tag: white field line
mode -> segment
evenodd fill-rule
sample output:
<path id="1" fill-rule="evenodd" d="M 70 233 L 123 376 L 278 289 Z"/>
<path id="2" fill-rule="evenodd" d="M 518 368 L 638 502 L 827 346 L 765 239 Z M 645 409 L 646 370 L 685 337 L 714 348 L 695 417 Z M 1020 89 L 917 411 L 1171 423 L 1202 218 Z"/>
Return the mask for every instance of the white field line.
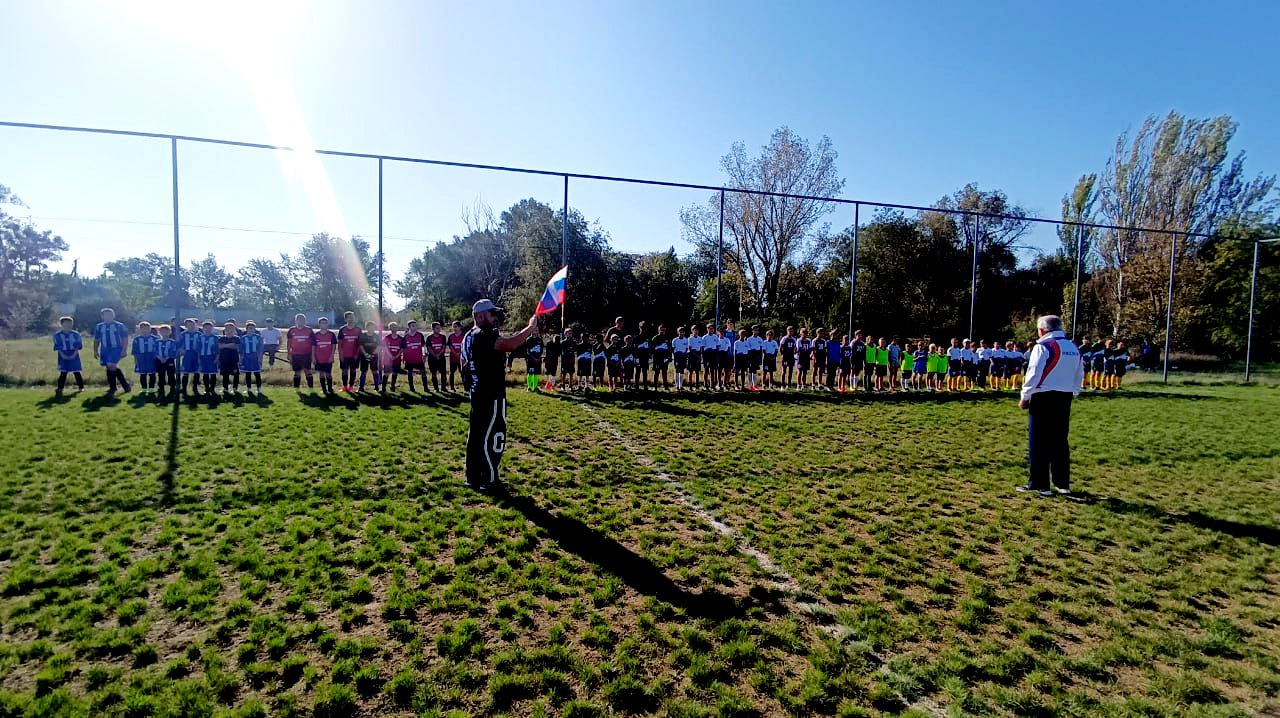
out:
<path id="1" fill-rule="evenodd" d="M 590 403 L 580 402 L 584 409 L 596 419 L 597 426 L 608 433 L 642 465 L 668 486 L 684 506 L 718 533 L 733 540 L 739 552 L 752 559 L 771 577 L 773 587 L 785 594 L 792 613 L 814 621 L 821 629 L 843 643 L 856 634 L 855 630 L 836 621 L 834 609 L 819 597 L 804 589 L 790 573 L 763 551 L 751 545 L 741 533 L 718 518 L 698 501 L 679 480 L 673 477 L 656 461 L 630 441 L 626 435 L 604 417 Z M 912 702 L 899 694 L 899 698 L 907 706 L 934 716 L 946 716 L 947 712 L 932 696 L 924 695 Z M 878 664 L 877 673 L 889 676 L 888 659 L 864 645 L 861 652 L 870 657 Z M 814 618 L 821 615 L 830 620 L 824 621 Z"/>

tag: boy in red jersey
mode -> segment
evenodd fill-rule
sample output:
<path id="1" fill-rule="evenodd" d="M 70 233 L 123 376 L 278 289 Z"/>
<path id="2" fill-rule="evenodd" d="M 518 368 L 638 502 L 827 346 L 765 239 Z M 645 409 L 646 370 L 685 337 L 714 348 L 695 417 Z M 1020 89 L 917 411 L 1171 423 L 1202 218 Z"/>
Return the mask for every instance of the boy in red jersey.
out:
<path id="1" fill-rule="evenodd" d="M 392 320 L 387 326 L 387 333 L 380 344 L 380 360 L 382 368 L 379 390 L 385 393 L 389 378 L 391 390 L 396 391 L 396 381 L 401 370 L 403 343 L 403 338 L 398 332 L 398 323 Z"/>
<path id="2" fill-rule="evenodd" d="M 431 332 L 426 338 L 427 350 L 427 361 L 433 389 L 438 392 L 442 390 L 446 377 L 446 361 L 445 356 L 448 349 L 448 339 L 442 332 L 442 324 L 438 322 L 431 322 Z M 424 391 L 426 387 L 426 379 L 424 375 Z"/>
<path id="3" fill-rule="evenodd" d="M 294 319 L 294 326 L 287 331 L 287 342 L 291 366 L 294 373 L 293 382 L 294 389 L 300 389 L 302 376 L 305 372 L 308 389 L 314 388 L 314 382 L 312 372 L 312 365 L 314 349 L 314 332 L 306 323 L 306 316 L 299 312 Z"/>
<path id="4" fill-rule="evenodd" d="M 332 366 L 337 347 L 338 336 L 328 327 L 329 322 L 327 317 L 319 317 L 318 322 L 318 327 L 314 334 L 314 354 L 315 368 L 319 376 L 322 392 L 327 395 L 333 393 Z"/>
<path id="5" fill-rule="evenodd" d="M 403 346 L 402 353 L 404 364 L 404 370 L 407 376 L 410 392 L 416 392 L 414 381 L 414 374 L 416 373 L 422 376 L 424 386 L 426 390 L 426 380 L 424 356 L 426 338 L 418 329 L 418 324 L 416 320 L 410 320 L 407 325 L 407 330 L 403 338 Z"/>
<path id="6" fill-rule="evenodd" d="M 461 352 L 465 336 L 461 322 L 455 321 L 452 325 L 452 333 L 448 336 L 449 348 L 449 391 L 456 391 L 455 377 L 459 372 L 463 372 L 462 376 L 465 387 L 468 383 L 461 357 Z"/>
<path id="7" fill-rule="evenodd" d="M 342 383 L 342 391 L 350 393 L 355 388 L 361 352 L 361 328 L 356 324 L 354 312 L 348 311 L 344 313 L 344 326 L 338 330 L 338 350 Z"/>

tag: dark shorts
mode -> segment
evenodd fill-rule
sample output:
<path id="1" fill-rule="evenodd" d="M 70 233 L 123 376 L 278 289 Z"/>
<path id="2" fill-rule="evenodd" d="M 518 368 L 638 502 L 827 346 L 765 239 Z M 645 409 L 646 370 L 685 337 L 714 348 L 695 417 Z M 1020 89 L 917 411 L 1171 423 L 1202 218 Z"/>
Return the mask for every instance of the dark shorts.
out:
<path id="1" fill-rule="evenodd" d="M 1122 377 L 1126 375 L 1127 369 L 1127 365 L 1117 364 L 1114 368 L 1114 375 L 1118 377 Z"/>
<path id="2" fill-rule="evenodd" d="M 997 358 L 992 360 L 990 371 L 991 376 L 995 378 L 1003 378 L 1005 374 L 1005 360 Z"/>
<path id="3" fill-rule="evenodd" d="M 554 376 L 558 373 L 559 365 L 558 359 L 554 360 L 549 358 L 545 361 L 547 374 L 550 376 Z"/>
<path id="4" fill-rule="evenodd" d="M 762 364 L 764 372 L 773 373 L 777 371 L 777 359 L 776 355 L 770 355 L 766 354 L 763 358 Z"/>
<path id="5" fill-rule="evenodd" d="M 971 361 L 963 361 L 963 371 L 965 376 L 969 378 L 976 378 L 978 371 L 977 365 Z"/>
<path id="6" fill-rule="evenodd" d="M 309 355 L 290 355 L 290 362 L 293 371 L 300 371 L 312 369 L 312 357 Z"/>
<path id="7" fill-rule="evenodd" d="M 875 364 L 874 367 L 874 375 L 880 377 L 884 377 L 888 375 L 888 366 L 884 364 Z"/>
<path id="8" fill-rule="evenodd" d="M 356 369 L 359 365 L 359 357 L 354 357 L 352 358 L 340 358 L 339 363 L 341 369 Z"/>
<path id="9" fill-rule="evenodd" d="M 701 352 L 694 351 L 688 354 L 686 359 L 688 371 L 699 372 L 702 367 L 702 359 Z"/>
<path id="10" fill-rule="evenodd" d="M 425 373 L 425 364 L 422 362 L 417 362 L 411 363 L 405 362 L 405 373 L 414 372 Z"/>
<path id="11" fill-rule="evenodd" d="M 762 359 L 762 352 L 759 350 L 750 350 L 748 353 L 748 359 L 751 369 L 757 370 L 761 367 Z"/>
<path id="12" fill-rule="evenodd" d="M 590 360 L 583 361 L 579 360 L 577 364 L 577 373 L 582 376 L 586 377 L 591 375 L 591 364 Z M 566 373 L 572 373 L 571 371 Z"/>
<path id="13" fill-rule="evenodd" d="M 1105 362 L 1104 359 L 1098 358 L 1092 359 L 1092 371 L 1095 372 L 1100 373 L 1104 371 Z"/>
<path id="14" fill-rule="evenodd" d="M 745 354 L 736 354 L 735 352 L 733 368 L 737 371 L 747 371 L 751 366 L 751 361 L 749 355 Z"/>
<path id="15" fill-rule="evenodd" d="M 812 360 L 811 356 L 800 355 L 797 360 L 796 365 L 799 370 L 807 372 L 811 364 Z"/>
<path id="16" fill-rule="evenodd" d="M 988 376 L 991 371 L 991 360 L 982 360 L 977 363 L 977 371 L 979 376 Z"/>
<path id="17" fill-rule="evenodd" d="M 331 374 L 332 372 L 333 362 L 323 363 L 319 363 L 318 361 L 315 365 L 315 369 L 318 373 L 325 374 Z"/>
<path id="18" fill-rule="evenodd" d="M 678 373 L 685 372 L 687 364 L 686 359 L 686 354 L 682 352 L 683 353 L 677 353 L 673 355 L 674 370 Z"/>
<path id="19" fill-rule="evenodd" d="M 795 366 L 796 360 L 794 353 L 781 353 L 781 367 L 788 368 Z"/>
<path id="20" fill-rule="evenodd" d="M 445 358 L 442 354 L 441 356 L 427 356 L 427 362 L 429 367 L 432 372 L 437 372 L 444 373 L 446 370 L 446 363 Z"/>
<path id="21" fill-rule="evenodd" d="M 952 359 L 948 359 L 948 375 L 954 377 L 958 377 L 963 375 L 964 366 L 962 360 Z"/>
<path id="22" fill-rule="evenodd" d="M 851 365 L 851 373 L 856 375 L 863 373 L 865 366 L 865 361 L 853 361 Z"/>
<path id="23" fill-rule="evenodd" d="M 527 374 L 540 375 L 542 370 L 541 363 L 527 363 L 526 368 Z"/>
<path id="24" fill-rule="evenodd" d="M 719 350 L 719 366 L 723 369 L 729 369 L 733 367 L 734 356 L 729 350 Z"/>
<path id="25" fill-rule="evenodd" d="M 574 375 L 577 367 L 575 364 L 576 358 L 574 359 L 565 359 L 563 362 L 562 373 L 568 375 Z M 586 371 L 581 373 L 587 373 Z"/>
<path id="26" fill-rule="evenodd" d="M 718 360 L 719 354 L 718 350 L 710 350 L 704 352 L 702 356 L 705 363 L 705 367 L 707 371 L 714 371 L 718 369 Z"/>
<path id="27" fill-rule="evenodd" d="M 623 376 L 623 366 L 619 363 L 617 364 L 609 364 L 607 368 L 610 378 L 619 378 Z"/>

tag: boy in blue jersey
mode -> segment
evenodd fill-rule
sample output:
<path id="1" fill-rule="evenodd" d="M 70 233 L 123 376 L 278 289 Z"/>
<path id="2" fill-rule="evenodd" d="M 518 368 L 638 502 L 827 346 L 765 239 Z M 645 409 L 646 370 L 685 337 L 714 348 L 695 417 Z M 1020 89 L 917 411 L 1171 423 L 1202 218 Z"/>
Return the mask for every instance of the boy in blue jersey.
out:
<path id="1" fill-rule="evenodd" d="M 154 392 L 156 379 L 156 345 L 157 337 L 153 336 L 150 322 L 142 321 L 137 326 L 137 333 L 132 341 L 130 350 L 135 360 L 135 372 L 139 377 L 141 388 L 140 394 L 144 396 Z"/>
<path id="2" fill-rule="evenodd" d="M 252 396 L 254 392 L 254 385 L 256 381 L 259 396 L 262 391 L 262 382 L 261 378 L 264 337 L 258 330 L 254 321 L 250 320 L 246 322 L 244 334 L 239 337 L 240 345 L 240 371 L 245 375 L 246 394 Z"/>
<path id="3" fill-rule="evenodd" d="M 837 389 L 837 378 L 840 374 L 841 362 L 845 347 L 841 345 L 841 341 L 837 339 L 834 330 L 826 345 L 827 352 L 826 361 L 826 386 L 828 390 L 833 391 Z M 847 346 L 847 335 L 844 339 Z"/>
<path id="4" fill-rule="evenodd" d="M 167 387 L 171 397 L 176 397 L 177 393 L 176 372 L 176 365 L 178 348 L 176 340 L 172 336 L 172 330 L 168 324 L 158 326 L 158 337 L 156 341 L 156 365 L 157 393 L 159 399 L 165 399 Z"/>
<path id="5" fill-rule="evenodd" d="M 214 396 L 218 371 L 218 341 L 219 337 L 214 334 L 212 321 L 204 321 L 201 326 L 201 332 L 197 339 L 197 346 L 199 373 L 203 381 L 206 396 L 210 398 Z"/>
<path id="6" fill-rule="evenodd" d="M 103 308 L 100 313 L 101 320 L 93 330 L 94 342 L 93 346 L 94 356 L 106 370 L 109 389 L 107 395 L 114 395 L 118 385 L 128 394 L 132 388 L 118 365 L 128 354 L 128 329 L 123 323 L 116 321 L 114 310 L 110 308 Z"/>
<path id="7" fill-rule="evenodd" d="M 200 382 L 199 339 L 201 335 L 196 318 L 187 318 L 183 324 L 183 328 L 176 337 L 178 352 L 178 370 L 181 376 L 181 394 L 188 397 L 189 391 L 191 396 L 198 396 Z"/>
<path id="8" fill-rule="evenodd" d="M 65 388 L 68 373 L 73 374 L 77 385 L 77 392 L 84 390 L 84 383 L 80 353 L 83 347 L 83 340 L 79 332 L 73 329 L 74 321 L 71 316 L 64 316 L 59 319 L 60 330 L 53 335 L 53 343 L 57 359 L 57 364 L 59 375 L 57 383 L 56 394 L 61 395 Z"/>

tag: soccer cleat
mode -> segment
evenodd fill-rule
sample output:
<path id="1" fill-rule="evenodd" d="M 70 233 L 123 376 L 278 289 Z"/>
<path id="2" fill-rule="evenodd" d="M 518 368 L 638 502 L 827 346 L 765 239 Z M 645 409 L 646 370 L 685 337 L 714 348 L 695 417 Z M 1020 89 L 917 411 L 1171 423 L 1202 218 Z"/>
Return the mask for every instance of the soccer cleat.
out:
<path id="1" fill-rule="evenodd" d="M 1028 484 L 1020 485 L 1015 488 L 1016 491 L 1024 493 L 1036 493 L 1043 497 L 1054 497 L 1054 492 L 1050 489 L 1038 490 Z"/>
<path id="2" fill-rule="evenodd" d="M 1057 493 L 1061 495 L 1068 496 L 1072 494 L 1071 489 L 1057 487 L 1055 489 Z"/>

